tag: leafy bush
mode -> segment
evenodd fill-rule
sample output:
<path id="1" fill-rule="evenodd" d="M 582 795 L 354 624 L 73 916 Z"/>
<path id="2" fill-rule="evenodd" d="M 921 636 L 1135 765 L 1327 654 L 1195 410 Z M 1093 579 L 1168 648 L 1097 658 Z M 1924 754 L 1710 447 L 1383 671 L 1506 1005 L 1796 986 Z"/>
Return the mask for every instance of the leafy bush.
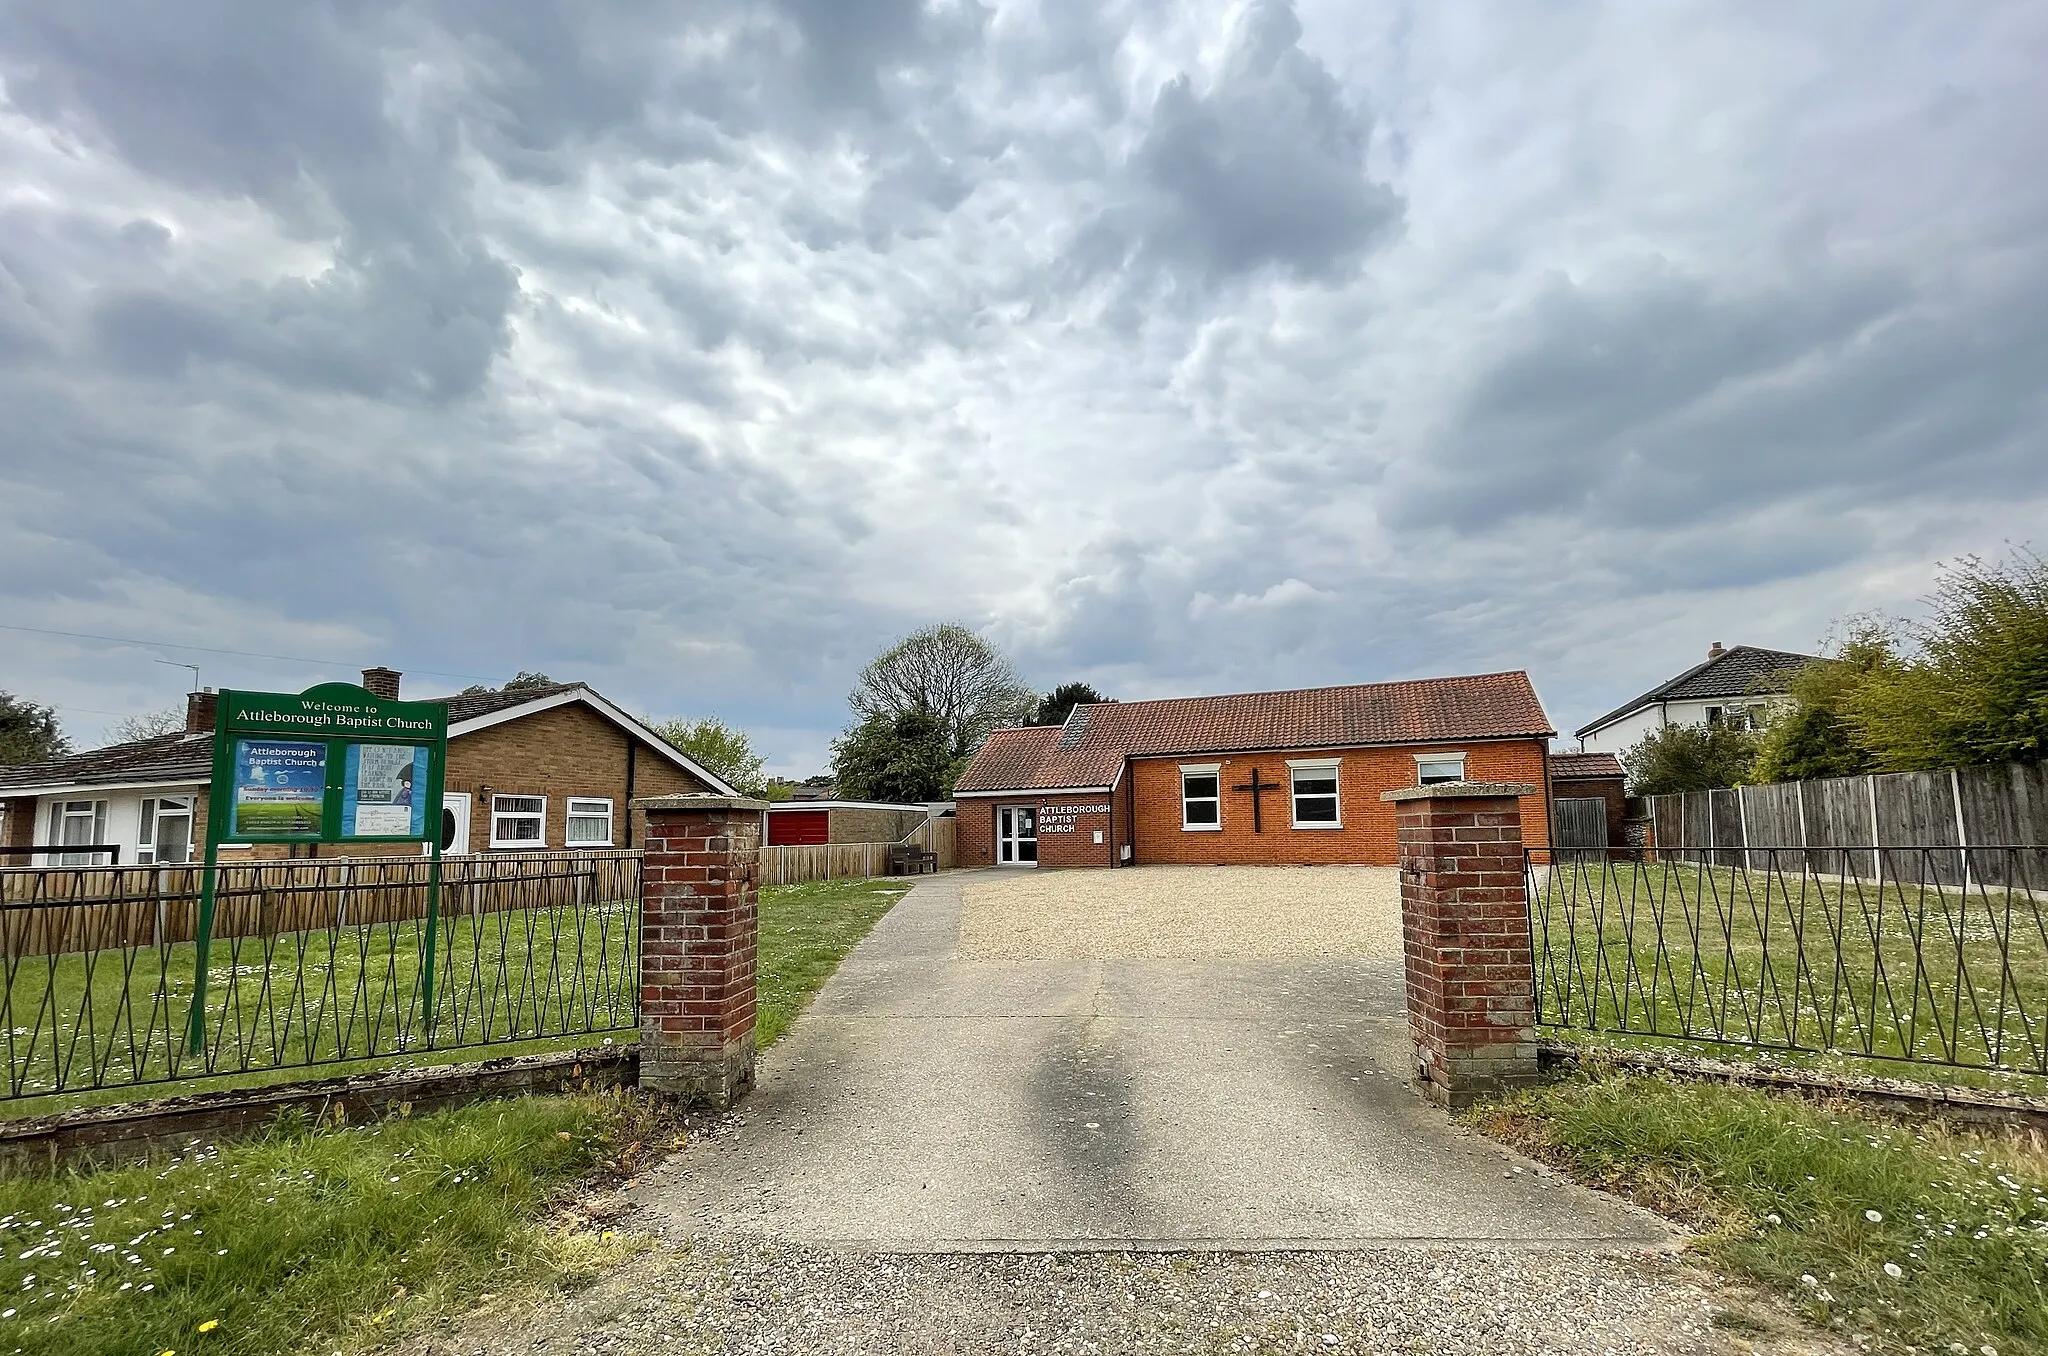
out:
<path id="1" fill-rule="evenodd" d="M 1758 740 L 1751 732 L 1725 723 L 1704 725 L 1674 724 L 1657 729 L 1621 755 L 1632 795 L 1658 795 L 1732 787 L 1745 778 L 1757 758 Z"/>

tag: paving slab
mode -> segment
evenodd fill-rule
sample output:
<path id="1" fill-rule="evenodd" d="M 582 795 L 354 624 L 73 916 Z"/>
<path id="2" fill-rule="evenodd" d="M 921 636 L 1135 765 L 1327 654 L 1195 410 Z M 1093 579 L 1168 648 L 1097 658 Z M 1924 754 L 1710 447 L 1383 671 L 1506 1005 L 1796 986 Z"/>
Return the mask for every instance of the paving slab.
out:
<path id="1" fill-rule="evenodd" d="M 635 1199 L 666 1225 L 688 1234 L 753 1236 L 803 1245 L 902 1252 L 1327 1250 L 1454 1244 L 1530 1249 L 1663 1250 L 1675 1237 L 1656 1217 L 1568 1182 L 1455 1125 L 1413 1093 L 1398 955 L 1221 958 L 971 959 L 960 954 L 961 873 L 921 881 L 877 926 L 758 1069 L 758 1086 L 742 1107 L 644 1181 Z M 1090 895 L 1117 907 L 1097 880 Z"/>

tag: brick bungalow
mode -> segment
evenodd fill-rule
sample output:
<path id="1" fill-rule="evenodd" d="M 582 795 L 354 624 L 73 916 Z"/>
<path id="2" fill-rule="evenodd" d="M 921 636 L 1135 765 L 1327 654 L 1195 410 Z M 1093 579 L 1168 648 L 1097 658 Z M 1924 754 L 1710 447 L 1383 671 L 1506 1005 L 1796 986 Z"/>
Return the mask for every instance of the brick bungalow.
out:
<path id="1" fill-rule="evenodd" d="M 1150 863 L 1251 864 L 1396 863 L 1395 806 L 1380 801 L 1382 790 L 1455 780 L 1547 784 L 1546 754 L 1553 731 L 1526 673 L 1521 671 L 1405 682 L 1077 706 L 1063 726 L 997 729 L 956 782 L 959 865 L 1106 867 Z M 1540 789 L 1523 804 L 1524 833 L 1531 846 L 1548 846 L 1547 795 Z"/>
<path id="2" fill-rule="evenodd" d="M 633 823 L 625 808 L 631 797 L 702 792 L 733 795 L 731 787 L 583 683 L 564 683 L 449 697 L 443 831 L 445 854 L 632 846 L 644 836 L 644 824 Z M 0 767 L 0 834 L 9 848 L 68 843 L 116 844 L 122 865 L 193 861 L 204 843 L 216 697 L 209 692 L 191 694 L 183 732 L 98 749 L 43 763 Z M 268 845 L 222 849 L 225 857 L 390 854 L 401 849 L 388 845 Z M 363 687 L 396 700 L 401 674 L 375 667 L 363 672 Z M 36 864 L 106 862 L 105 854 L 42 854 Z M 0 864 L 27 865 L 26 856 L 9 855 Z"/>

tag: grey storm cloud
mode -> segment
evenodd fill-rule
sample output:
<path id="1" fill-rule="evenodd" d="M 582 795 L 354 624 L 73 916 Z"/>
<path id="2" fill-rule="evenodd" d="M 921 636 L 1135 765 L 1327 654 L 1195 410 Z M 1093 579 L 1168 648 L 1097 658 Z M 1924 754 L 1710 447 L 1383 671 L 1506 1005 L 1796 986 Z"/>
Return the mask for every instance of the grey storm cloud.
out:
<path id="1" fill-rule="evenodd" d="M 1303 29 L 1290 3 L 1259 0 L 1242 15 L 1215 82 L 1200 92 L 1185 71 L 1163 85 L 1156 95 L 1147 132 L 1125 167 L 1134 196 L 1105 212 L 1080 241 L 1080 256 L 1094 266 L 1152 265 L 1217 279 L 1272 265 L 1300 275 L 1325 276 L 1346 266 L 1399 225 L 1403 203 L 1397 193 L 1367 175 L 1371 120 L 1350 102 L 1325 64 L 1299 47 Z"/>
<path id="2" fill-rule="evenodd" d="M 1991 3 L 1945 25 L 1908 6 L 1851 17 L 1584 2 L 1466 24 L 1453 6 L 1386 15 L 1332 1 L 716 0 L 684 7 L 434 0 L 268 5 L 0 2 L 0 623 L 486 675 L 547 668 L 657 715 L 717 712 L 757 727 L 778 770 L 816 771 L 857 667 L 893 635 L 938 618 L 984 626 L 1042 687 L 1079 676 L 1134 697 L 1529 665 L 1563 725 L 1683 666 L 1706 637 L 1804 647 L 1840 612 L 1911 600 L 1939 555 L 2036 536 L 2048 509 L 2048 185 L 2032 170 L 2048 99 L 2027 59 L 2048 37 L 2039 6 Z M 1 633 L 0 686 L 87 713 L 165 706 L 177 679 L 152 650 Z M 207 681 L 284 687 L 338 674 L 219 658 Z"/>

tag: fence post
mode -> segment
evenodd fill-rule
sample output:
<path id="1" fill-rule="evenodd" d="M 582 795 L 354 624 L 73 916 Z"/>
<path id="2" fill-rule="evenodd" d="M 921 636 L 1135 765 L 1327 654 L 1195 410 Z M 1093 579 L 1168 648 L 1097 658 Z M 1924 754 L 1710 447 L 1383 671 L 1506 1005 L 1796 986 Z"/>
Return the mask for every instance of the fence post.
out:
<path id="1" fill-rule="evenodd" d="M 1537 1079 L 1532 939 L 1526 891 L 1519 797 L 1536 793 L 1532 784 L 1466 782 L 1404 788 L 1381 793 L 1397 806 L 1407 1003 L 1424 1093 L 1433 1100 L 1459 1110 L 1483 1094 L 1530 1083 Z"/>
<path id="2" fill-rule="evenodd" d="M 645 813 L 642 872 L 639 1085 L 723 1108 L 736 1100 L 753 1081 L 759 859 L 765 801 L 714 794 L 633 798 L 629 808 Z"/>

